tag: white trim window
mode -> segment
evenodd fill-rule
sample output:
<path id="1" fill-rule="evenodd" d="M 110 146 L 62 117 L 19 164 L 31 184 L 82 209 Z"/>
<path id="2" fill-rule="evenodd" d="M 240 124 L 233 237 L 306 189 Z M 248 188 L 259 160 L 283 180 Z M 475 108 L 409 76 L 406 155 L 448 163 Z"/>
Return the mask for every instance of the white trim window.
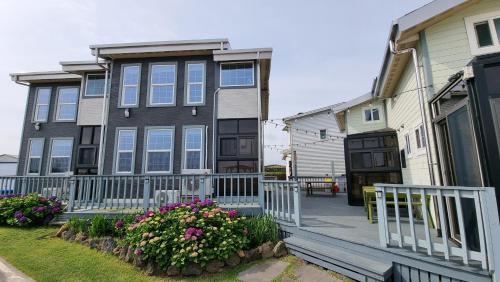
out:
<path id="1" fill-rule="evenodd" d="M 140 65 L 124 65 L 122 68 L 122 81 L 121 90 L 120 107 L 134 107 L 138 106 L 138 98 L 140 77 L 141 69 Z"/>
<path id="2" fill-rule="evenodd" d="M 51 144 L 49 166 L 49 174 L 64 174 L 70 171 L 72 155 L 73 145 L 73 138 L 53 138 Z"/>
<path id="3" fill-rule="evenodd" d="M 367 123 L 372 122 L 376 122 L 380 121 L 380 108 L 378 107 L 372 107 L 370 108 L 364 108 L 362 113 L 363 117 L 363 122 Z"/>
<path id="4" fill-rule="evenodd" d="M 405 148 L 406 154 L 408 157 L 411 156 L 412 152 L 411 143 L 411 141 L 409 133 L 408 133 L 404 135 L 405 144 Z"/>
<path id="5" fill-rule="evenodd" d="M 105 92 L 105 74 L 87 74 L 86 78 L 85 87 L 85 91 L 84 96 L 87 97 L 103 97 Z"/>
<path id="6" fill-rule="evenodd" d="M 423 126 L 423 124 L 421 124 L 415 129 L 415 133 L 417 149 L 422 149 L 426 148 L 427 145 L 426 144 L 425 132 Z"/>
<path id="7" fill-rule="evenodd" d="M 199 127 L 189 127 L 184 129 L 184 169 L 200 169 L 203 167 L 202 162 L 203 164 L 203 128 Z"/>
<path id="8" fill-rule="evenodd" d="M 145 173 L 170 173 L 172 170 L 172 154 L 174 131 L 172 128 L 148 128 L 146 134 Z"/>
<path id="9" fill-rule="evenodd" d="M 242 86 L 254 86 L 254 62 L 233 62 L 231 63 L 220 63 L 220 83 L 221 87 Z"/>
<path id="10" fill-rule="evenodd" d="M 152 64 L 151 67 L 150 83 L 149 96 L 149 105 L 152 106 L 170 105 L 174 105 L 175 101 L 175 97 L 176 73 L 176 64 Z"/>
<path id="11" fill-rule="evenodd" d="M 39 175 L 40 173 L 42 160 L 44 143 L 44 139 L 42 138 L 34 138 L 29 140 L 28 157 L 27 156 L 26 167 L 26 174 L 29 175 Z"/>
<path id="12" fill-rule="evenodd" d="M 186 105 L 197 105 L 204 104 L 205 88 L 205 63 L 187 63 L 187 92 L 186 97 L 187 95 Z"/>
<path id="13" fill-rule="evenodd" d="M 36 93 L 35 112 L 34 110 L 33 121 L 36 122 L 47 122 L 48 118 L 50 104 L 51 88 L 37 88 Z"/>
<path id="14" fill-rule="evenodd" d="M 56 121 L 76 121 L 77 106 L 79 91 L 79 87 L 62 87 L 58 89 L 57 101 L 56 114 Z"/>
<path id="15" fill-rule="evenodd" d="M 116 173 L 132 173 L 134 169 L 135 148 L 136 138 L 136 129 L 119 129 L 118 132 L 116 144 L 116 158 L 115 169 Z"/>
<path id="16" fill-rule="evenodd" d="M 500 10 L 488 13 L 465 18 L 466 28 L 472 55 L 480 55 L 489 53 L 500 52 Z"/>

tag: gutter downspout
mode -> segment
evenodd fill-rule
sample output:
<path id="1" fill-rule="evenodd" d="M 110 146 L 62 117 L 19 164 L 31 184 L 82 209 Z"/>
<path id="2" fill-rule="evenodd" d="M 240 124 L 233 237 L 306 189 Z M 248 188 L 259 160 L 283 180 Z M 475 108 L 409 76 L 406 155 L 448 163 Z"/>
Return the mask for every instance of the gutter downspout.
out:
<path id="1" fill-rule="evenodd" d="M 258 105 L 258 139 L 259 137 L 258 154 L 259 158 L 258 159 L 258 172 L 262 174 L 263 154 L 263 143 L 262 132 L 263 134 L 262 126 L 262 122 L 261 111 L 262 113 L 261 104 L 261 93 L 260 72 L 260 52 L 257 52 L 257 76 L 256 74 L 257 80 L 257 93 L 258 97 L 257 101 Z"/>
<path id="2" fill-rule="evenodd" d="M 216 167 L 216 133 L 217 113 L 218 110 L 217 105 L 217 101 L 218 103 L 217 97 L 220 90 L 220 87 L 214 91 L 213 106 L 213 116 L 212 135 L 212 173 L 215 173 Z"/>
<path id="3" fill-rule="evenodd" d="M 414 48 L 409 48 L 401 50 L 397 50 L 396 46 L 391 39 L 389 43 L 391 53 L 397 55 L 411 52 L 415 69 L 417 88 L 421 118 L 422 120 L 426 142 L 426 151 L 427 161 L 430 179 L 431 185 L 435 185 L 435 179 L 433 165 L 432 155 L 430 149 L 430 139 L 428 133 L 428 122 L 425 109 L 424 100 L 424 96 L 421 79 L 418 59 L 417 50 Z"/>
<path id="4" fill-rule="evenodd" d="M 100 66 L 101 68 L 105 69 L 105 74 L 104 93 L 102 111 L 101 129 L 100 136 L 99 152 L 98 165 L 98 175 L 103 175 L 104 169 L 104 161 L 105 143 L 106 139 L 105 136 L 106 134 L 107 116 L 108 111 L 107 111 L 109 96 L 108 86 L 109 74 L 109 65 L 107 62 L 104 66 L 100 64 L 98 60 L 99 58 L 99 51 L 96 47 L 95 56 L 96 60 L 96 64 Z"/>

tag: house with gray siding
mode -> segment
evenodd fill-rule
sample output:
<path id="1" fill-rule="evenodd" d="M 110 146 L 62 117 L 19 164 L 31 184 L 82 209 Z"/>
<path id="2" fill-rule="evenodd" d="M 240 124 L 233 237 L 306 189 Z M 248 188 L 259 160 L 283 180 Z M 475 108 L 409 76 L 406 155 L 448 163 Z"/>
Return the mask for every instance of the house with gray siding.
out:
<path id="1" fill-rule="evenodd" d="M 227 39 L 210 39 L 206 40 L 192 40 L 91 45 L 90 49 L 94 59 L 87 61 L 68 61 L 60 63 L 62 70 L 56 71 L 21 73 L 11 73 L 13 82 L 29 87 L 19 157 L 18 175 L 116 175 L 229 173 L 260 172 L 263 166 L 261 125 L 268 115 L 269 76 L 272 52 L 272 48 L 232 49 Z"/>

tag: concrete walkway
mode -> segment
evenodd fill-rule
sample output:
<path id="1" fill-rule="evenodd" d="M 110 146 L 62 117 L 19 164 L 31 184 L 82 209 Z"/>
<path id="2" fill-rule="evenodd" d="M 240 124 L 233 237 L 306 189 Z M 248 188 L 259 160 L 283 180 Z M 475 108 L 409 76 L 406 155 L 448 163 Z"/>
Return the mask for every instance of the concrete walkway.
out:
<path id="1" fill-rule="evenodd" d="M 283 272 L 289 264 L 285 262 L 274 259 L 273 260 L 269 260 L 262 263 L 256 265 L 238 274 L 238 279 L 244 282 L 268 282 L 272 280 Z"/>
<path id="2" fill-rule="evenodd" d="M 27 276 L 26 275 L 15 268 L 10 264 L 0 257 L 0 281 L 3 282 L 34 282 L 34 280 Z"/>

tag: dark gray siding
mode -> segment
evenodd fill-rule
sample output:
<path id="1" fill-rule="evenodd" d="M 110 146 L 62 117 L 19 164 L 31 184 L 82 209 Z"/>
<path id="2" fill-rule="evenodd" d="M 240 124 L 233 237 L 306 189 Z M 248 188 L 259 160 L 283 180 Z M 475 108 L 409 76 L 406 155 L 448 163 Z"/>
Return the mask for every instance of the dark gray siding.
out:
<path id="1" fill-rule="evenodd" d="M 142 173 L 142 166 L 144 143 L 144 131 L 146 126 L 175 126 L 173 173 L 181 173 L 182 140 L 183 126 L 192 125 L 208 125 L 208 144 L 207 148 L 208 168 L 212 168 L 212 130 L 213 108 L 213 94 L 215 90 L 215 65 L 212 56 L 192 56 L 190 57 L 172 57 L 117 60 L 113 61 L 109 107 L 108 127 L 106 137 L 104 174 L 113 174 L 113 167 L 116 127 L 137 127 L 137 137 L 135 159 L 135 169 L 134 173 L 138 174 Z M 147 100 L 149 72 L 149 64 L 155 62 L 177 62 L 176 107 L 147 107 Z M 197 116 L 191 115 L 192 106 L 184 106 L 185 68 L 185 61 L 206 61 L 206 75 L 205 106 L 197 106 Z M 141 72 L 139 96 L 139 108 L 130 108 L 130 117 L 125 119 L 124 108 L 118 108 L 122 64 L 133 64 L 141 63 Z"/>
<path id="2" fill-rule="evenodd" d="M 55 118 L 56 101 L 57 93 L 57 88 L 61 86 L 75 86 L 80 87 L 80 82 L 73 82 L 69 83 L 32 84 L 29 90 L 22 137 L 21 141 L 20 150 L 18 170 L 18 175 L 24 175 L 26 170 L 26 162 L 28 146 L 30 138 L 45 138 L 41 169 L 41 175 L 46 175 L 49 155 L 50 139 L 57 137 L 72 137 L 74 138 L 71 168 L 73 172 L 75 163 L 77 138 L 79 135 L 79 131 L 76 122 L 54 122 Z M 36 89 L 39 87 L 51 87 L 51 93 L 49 114 L 47 123 L 42 123 L 39 131 L 35 130 L 34 123 L 32 122 L 36 93 Z"/>

